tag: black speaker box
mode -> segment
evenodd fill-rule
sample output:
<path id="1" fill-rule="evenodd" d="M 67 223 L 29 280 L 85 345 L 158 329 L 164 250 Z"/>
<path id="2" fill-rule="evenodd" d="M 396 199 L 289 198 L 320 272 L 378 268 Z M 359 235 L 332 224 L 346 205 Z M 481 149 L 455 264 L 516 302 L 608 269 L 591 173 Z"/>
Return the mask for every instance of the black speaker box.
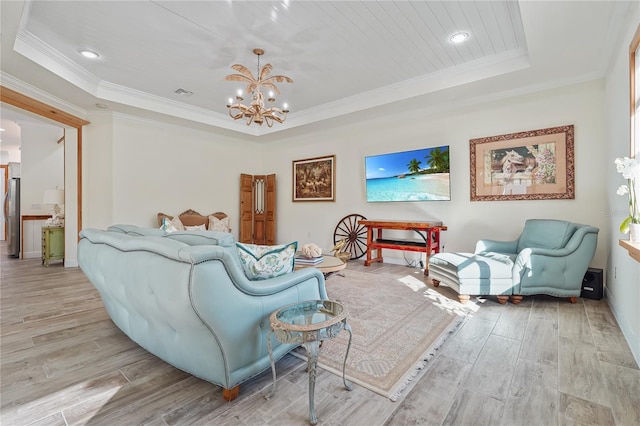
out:
<path id="1" fill-rule="evenodd" d="M 598 300 L 602 299 L 603 295 L 603 270 L 595 268 L 588 268 L 588 269 L 584 276 L 582 286 L 581 293 L 581 297 L 591 299 Z"/>

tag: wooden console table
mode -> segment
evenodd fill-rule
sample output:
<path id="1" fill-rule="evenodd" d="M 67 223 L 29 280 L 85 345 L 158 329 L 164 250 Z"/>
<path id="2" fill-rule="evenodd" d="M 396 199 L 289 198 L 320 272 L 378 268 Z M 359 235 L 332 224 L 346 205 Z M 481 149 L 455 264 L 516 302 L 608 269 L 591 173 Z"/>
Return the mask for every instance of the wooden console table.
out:
<path id="1" fill-rule="evenodd" d="M 427 260 L 425 263 L 424 276 L 428 275 L 428 258 L 431 254 L 440 252 L 440 232 L 448 229 L 439 222 L 396 221 L 390 220 L 361 220 L 357 223 L 367 228 L 367 248 L 366 259 L 364 263 L 365 266 L 370 266 L 372 262 L 383 262 L 382 249 L 389 249 L 418 252 L 422 252 L 426 253 Z M 419 234 L 424 238 L 424 242 L 410 240 L 384 239 L 382 236 L 382 229 L 393 230 L 413 230 L 419 233 L 424 231 L 425 235 Z M 376 255 L 372 259 L 372 253 L 375 249 Z M 376 235 L 374 241 L 374 230 Z"/>

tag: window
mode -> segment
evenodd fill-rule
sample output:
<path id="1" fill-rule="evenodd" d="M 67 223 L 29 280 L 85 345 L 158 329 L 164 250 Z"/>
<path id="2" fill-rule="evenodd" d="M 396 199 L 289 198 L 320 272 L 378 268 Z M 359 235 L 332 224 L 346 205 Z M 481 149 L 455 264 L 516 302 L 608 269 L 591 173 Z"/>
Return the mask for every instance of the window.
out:
<path id="1" fill-rule="evenodd" d="M 630 54 L 629 58 L 630 68 L 630 122 L 631 126 L 630 133 L 630 156 L 638 158 L 640 147 L 640 24 L 637 29 L 630 46 Z"/>

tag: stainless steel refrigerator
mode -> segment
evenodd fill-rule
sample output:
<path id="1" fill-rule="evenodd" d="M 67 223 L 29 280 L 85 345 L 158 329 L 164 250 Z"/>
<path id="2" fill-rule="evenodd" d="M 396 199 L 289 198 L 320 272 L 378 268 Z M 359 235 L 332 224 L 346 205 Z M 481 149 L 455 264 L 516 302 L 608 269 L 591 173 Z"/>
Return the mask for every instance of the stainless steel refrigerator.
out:
<path id="1" fill-rule="evenodd" d="M 10 257 L 20 257 L 20 178 L 10 178 L 8 181 L 8 190 L 5 196 L 4 209 L 4 216 L 7 223 L 8 255 Z"/>

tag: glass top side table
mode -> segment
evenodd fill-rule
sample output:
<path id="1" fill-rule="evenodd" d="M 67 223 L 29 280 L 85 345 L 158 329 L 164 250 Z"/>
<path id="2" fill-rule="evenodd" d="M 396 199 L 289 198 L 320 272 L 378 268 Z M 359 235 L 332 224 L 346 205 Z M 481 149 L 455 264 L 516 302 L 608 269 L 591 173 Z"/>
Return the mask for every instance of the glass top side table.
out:
<path id="1" fill-rule="evenodd" d="M 352 339 L 352 331 L 347 321 L 347 311 L 340 303 L 328 300 L 310 300 L 287 305 L 277 310 L 270 315 L 270 331 L 267 338 L 267 345 L 270 358 L 273 377 L 273 384 L 271 390 L 264 396 L 269 399 L 275 391 L 276 385 L 276 373 L 271 344 L 271 334 L 274 334 L 280 343 L 300 344 L 305 348 L 307 355 L 307 363 L 309 378 L 309 418 L 312 425 L 318 424 L 314 404 L 314 394 L 317 363 L 320 345 L 323 340 L 334 338 L 344 329 L 349 332 L 349 340 L 343 364 L 343 382 L 347 390 L 352 390 L 352 385 L 346 381 L 345 373 L 346 363 Z"/>

